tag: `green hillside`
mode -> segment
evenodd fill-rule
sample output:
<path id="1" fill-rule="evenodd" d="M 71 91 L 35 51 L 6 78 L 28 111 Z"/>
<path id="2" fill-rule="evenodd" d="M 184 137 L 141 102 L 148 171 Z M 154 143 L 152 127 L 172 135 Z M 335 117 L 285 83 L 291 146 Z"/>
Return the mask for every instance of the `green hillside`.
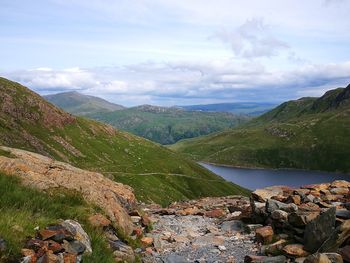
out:
<path id="1" fill-rule="evenodd" d="M 231 113 L 215 112 L 187 111 L 176 108 L 168 108 L 146 105 L 112 112 L 89 114 L 88 116 L 94 119 L 110 124 L 115 127 L 132 133 L 162 144 L 171 144 L 183 139 L 196 137 L 227 129 L 233 127 L 246 121 L 248 117 L 230 114 Z"/>
<path id="2" fill-rule="evenodd" d="M 319 98 L 304 98 L 284 103 L 267 113 L 253 120 L 242 127 L 219 133 L 194 139 L 181 141 L 171 147 L 171 149 L 184 153 L 195 159 L 213 163 L 237 166 L 252 167 L 295 168 L 342 172 L 350 172 L 350 85 L 346 88 L 340 88 L 329 91 L 323 96 Z"/>
<path id="3" fill-rule="evenodd" d="M 142 138 L 115 129 L 110 126 L 80 117 L 73 116 L 47 102 L 38 95 L 21 85 L 0 77 L 0 144 L 7 146 L 29 150 L 69 163 L 81 168 L 98 171 L 118 181 L 128 184 L 134 188 L 136 195 L 140 200 L 157 202 L 165 204 L 171 201 L 202 196 L 221 195 L 240 193 L 247 193 L 245 189 L 227 182 L 193 162 L 163 147 Z"/>
<path id="4" fill-rule="evenodd" d="M 68 112 L 77 115 L 84 115 L 93 113 L 98 112 L 107 112 L 119 110 L 124 109 L 124 107 L 120 105 L 111 103 L 103 99 L 97 97 L 86 95 L 81 94 L 77 92 L 65 92 L 62 93 L 44 96 L 45 99 Z"/>
<path id="5" fill-rule="evenodd" d="M 145 138 L 161 144 L 172 144 L 182 139 L 196 137 L 231 128 L 247 121 L 249 117 L 242 115 L 235 115 L 231 113 L 218 112 L 190 111 L 173 107 L 161 107 L 149 105 L 144 105 L 131 108 L 123 108 L 119 105 L 113 104 L 99 98 L 80 94 L 76 92 L 68 92 L 51 95 L 43 97 L 55 105 L 73 114 L 90 118 L 109 124 L 117 128 Z"/>

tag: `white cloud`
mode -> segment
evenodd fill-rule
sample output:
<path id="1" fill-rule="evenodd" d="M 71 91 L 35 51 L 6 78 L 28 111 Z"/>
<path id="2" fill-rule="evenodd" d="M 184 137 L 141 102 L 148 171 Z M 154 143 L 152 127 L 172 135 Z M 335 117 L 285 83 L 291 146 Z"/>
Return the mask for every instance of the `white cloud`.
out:
<path id="1" fill-rule="evenodd" d="M 120 104 L 131 105 L 149 103 L 162 105 L 179 104 L 238 101 L 282 101 L 300 96 L 304 94 L 311 95 L 318 95 L 327 88 L 333 88 L 346 85 L 350 82 L 350 61 L 338 64 L 308 65 L 293 70 L 283 71 L 269 71 L 264 66 L 251 62 L 238 63 L 231 60 L 216 60 L 212 61 L 193 63 L 183 62 L 158 64 L 152 63 L 145 63 L 138 65 L 132 65 L 122 68 L 118 67 L 87 69 L 46 70 L 38 69 L 3 73 L 6 77 L 18 81 L 42 94 L 54 93 L 59 91 L 76 90 L 84 93 L 103 97 Z"/>
<path id="2" fill-rule="evenodd" d="M 229 45 L 232 50 L 236 56 L 246 58 L 271 57 L 277 55 L 280 50 L 287 49 L 289 48 L 288 44 L 274 37 L 270 31 L 268 26 L 264 23 L 263 19 L 253 18 L 255 19 L 248 20 L 234 30 L 231 31 L 224 29 L 216 33 L 214 37 L 219 39 L 225 44 Z"/>

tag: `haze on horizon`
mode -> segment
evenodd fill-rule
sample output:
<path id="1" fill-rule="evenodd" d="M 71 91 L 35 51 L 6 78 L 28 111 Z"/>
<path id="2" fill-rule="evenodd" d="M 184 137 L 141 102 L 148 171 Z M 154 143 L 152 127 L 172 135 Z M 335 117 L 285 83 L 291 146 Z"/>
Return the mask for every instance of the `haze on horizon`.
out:
<path id="1" fill-rule="evenodd" d="M 304 96 L 319 96 L 329 89 L 350 84 L 350 31 L 349 0 L 310 0 L 306 1 L 252 0 L 237 1 L 225 0 L 212 1 L 190 0 L 142 0 L 138 1 L 118 0 L 40 0 L 34 1 L 2 0 L 0 12 L 0 56 L 1 60 L 0 75 L 25 85 L 43 95 L 67 91 L 78 91 L 85 94 L 97 96 L 122 105 L 155 104 L 164 106 L 244 101 L 267 102 L 279 102 Z"/>

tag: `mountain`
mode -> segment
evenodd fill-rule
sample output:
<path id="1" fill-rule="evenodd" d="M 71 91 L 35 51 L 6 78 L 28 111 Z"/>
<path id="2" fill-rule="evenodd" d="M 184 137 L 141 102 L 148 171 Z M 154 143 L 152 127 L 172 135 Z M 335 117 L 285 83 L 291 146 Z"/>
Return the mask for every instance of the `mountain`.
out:
<path id="1" fill-rule="evenodd" d="M 339 88 L 326 92 L 321 98 L 302 98 L 298 100 L 285 102 L 274 109 L 240 127 L 212 135 L 181 141 L 169 148 L 187 154 L 195 159 L 213 163 L 236 166 L 253 167 L 286 168 L 296 168 L 350 173 L 350 86 Z"/>
<path id="2" fill-rule="evenodd" d="M 268 111 L 276 106 L 276 104 L 274 103 L 270 103 L 248 102 L 238 102 L 236 103 L 227 103 L 211 104 L 195 105 L 179 106 L 179 107 L 184 109 L 193 111 L 193 110 L 197 111 L 216 112 L 228 112 L 236 114 L 244 114 L 252 116 L 257 116 L 262 114 Z"/>
<path id="3" fill-rule="evenodd" d="M 136 107 L 112 112 L 103 112 L 86 115 L 92 118 L 110 124 L 115 127 L 132 133 L 137 135 L 162 144 L 171 144 L 183 139 L 196 137 L 223 130 L 239 125 L 247 121 L 250 117 L 239 115 L 234 115 L 230 113 L 214 112 L 186 111 L 182 109 L 174 107 L 161 107 L 149 105 L 144 105 Z"/>
<path id="4" fill-rule="evenodd" d="M 97 112 L 107 112 L 119 110 L 126 108 L 120 105 L 111 103 L 101 98 L 82 94 L 77 92 L 66 92 L 50 95 L 44 96 L 45 99 L 57 106 L 65 110 L 70 113 L 77 115 L 85 115 Z"/>
<path id="5" fill-rule="evenodd" d="M 204 196 L 233 194 L 238 193 L 247 193 L 245 189 L 227 182 L 203 168 L 194 162 L 187 159 L 182 156 L 154 143 L 126 132 L 117 130 L 108 125 L 84 118 L 71 115 L 49 103 L 37 94 L 19 84 L 0 77 L 0 144 L 10 147 L 24 149 L 44 155 L 60 161 L 64 161 L 77 167 L 101 173 L 116 181 L 124 183 L 133 187 L 137 198 L 142 201 L 152 201 L 167 205 L 170 201 Z"/>

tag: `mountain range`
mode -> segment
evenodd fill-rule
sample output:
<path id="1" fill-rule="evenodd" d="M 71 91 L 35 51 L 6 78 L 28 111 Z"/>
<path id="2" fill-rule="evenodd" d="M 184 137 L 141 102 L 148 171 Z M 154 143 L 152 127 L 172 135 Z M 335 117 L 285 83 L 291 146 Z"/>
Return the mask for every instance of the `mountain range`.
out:
<path id="1" fill-rule="evenodd" d="M 111 125 L 116 128 L 121 129 L 161 144 L 172 144 L 182 139 L 191 138 L 200 136 L 234 127 L 247 121 L 250 117 L 246 115 L 227 113 L 229 112 L 212 112 L 188 110 L 177 107 L 162 107 L 150 105 L 144 105 L 128 108 L 124 108 L 119 105 L 113 104 L 99 98 L 85 95 L 73 92 L 45 96 L 45 99 L 59 107 L 73 114 L 88 117 Z"/>
<path id="2" fill-rule="evenodd" d="M 100 172 L 114 180 L 132 186 L 138 199 L 150 202 L 152 201 L 167 205 L 171 201 L 208 195 L 220 195 L 240 193 L 247 193 L 245 189 L 227 182 L 190 160 L 161 146 L 137 136 L 115 129 L 111 126 L 81 117 L 76 117 L 49 103 L 37 94 L 22 85 L 0 77 L 0 144 L 6 146 L 28 150 L 65 162 L 84 169 Z"/>
<path id="3" fill-rule="evenodd" d="M 214 134 L 193 139 L 185 140 L 179 142 L 169 148 L 184 153 L 196 160 L 223 165 L 250 167 L 289 168 L 308 169 L 349 173 L 350 167 L 350 85 L 345 88 L 338 88 L 327 92 L 319 98 L 308 97 L 286 102 L 266 113 L 237 128 Z"/>

